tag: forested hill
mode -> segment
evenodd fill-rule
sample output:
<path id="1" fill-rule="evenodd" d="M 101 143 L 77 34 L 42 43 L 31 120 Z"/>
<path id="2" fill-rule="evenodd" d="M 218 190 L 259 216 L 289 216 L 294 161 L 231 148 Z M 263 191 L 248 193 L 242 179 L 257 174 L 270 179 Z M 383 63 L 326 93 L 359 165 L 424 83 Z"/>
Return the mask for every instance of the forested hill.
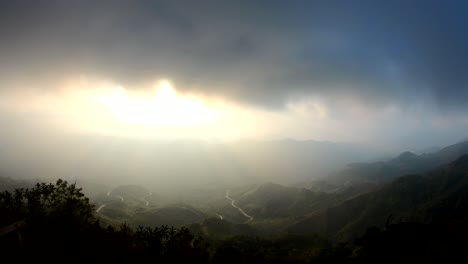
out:
<path id="1" fill-rule="evenodd" d="M 101 213 L 75 185 L 59 179 L 56 183 L 39 183 L 19 182 L 6 178 L 0 178 L 3 190 L 0 194 L 0 247 L 2 255 L 17 262 L 74 263 L 104 262 L 127 263 L 155 261 L 159 262 L 226 263 L 400 263 L 411 262 L 440 263 L 456 257 L 468 259 L 464 248 L 468 248 L 468 155 L 462 155 L 455 160 L 425 173 L 407 175 L 385 184 L 370 192 L 351 197 L 337 193 L 327 193 L 269 183 L 232 190 L 227 200 L 228 192 L 222 191 L 212 205 L 164 204 L 161 197 L 142 187 L 134 186 L 121 186 L 101 194 Z M 232 204 L 235 199 L 235 204 L 254 217 L 248 221 Z M 107 221 L 120 211 L 126 221 Z M 414 154 L 402 154 L 402 160 L 415 160 Z M 230 214 L 238 214 L 242 219 L 238 222 Z"/>
<path id="2" fill-rule="evenodd" d="M 180 228 L 161 226 L 131 228 L 127 224 L 103 227 L 96 217 L 95 208 L 89 203 L 89 199 L 75 186 L 59 179 L 55 184 L 39 183 L 31 188 L 0 192 L 0 247 L 2 251 L 2 257 L 20 263 L 38 262 L 43 263 L 88 263 L 92 262 L 119 263 L 129 263 L 154 261 L 162 263 L 311 263 L 409 263 L 415 260 L 423 260 L 427 263 L 438 263 L 455 258 L 466 258 L 465 250 L 460 250 L 467 246 L 468 224 L 464 219 L 466 206 L 466 183 L 468 156 L 464 156 L 448 166 L 425 176 L 407 176 L 382 189 L 383 194 L 374 193 L 366 201 L 374 200 L 380 206 L 384 195 L 394 195 L 388 197 L 390 203 L 416 205 L 421 203 L 407 203 L 412 200 L 427 202 L 423 204 L 431 206 L 421 206 L 423 214 L 417 215 L 424 219 L 431 215 L 435 217 L 429 219 L 430 224 L 387 221 L 384 228 L 371 228 L 359 239 L 337 244 L 332 243 L 324 236 L 304 232 L 300 234 L 278 234 L 274 236 L 259 237 L 246 225 L 234 225 L 219 219 L 209 219 L 198 227 L 198 231 L 206 235 L 203 229 L 209 226 L 213 230 L 232 234 L 224 237 L 216 236 L 200 238 L 184 227 Z M 418 186 L 429 189 L 419 194 L 411 195 L 407 192 L 419 191 Z M 350 204 L 359 213 L 363 212 L 351 199 Z M 341 215 L 344 221 L 354 221 L 345 215 Z M 338 212 L 340 207 L 330 208 L 330 212 Z M 368 204 L 369 211 L 375 210 L 376 206 Z M 239 230 L 245 234 L 240 236 L 235 235 Z M 310 228 L 314 223 L 308 223 Z"/>
<path id="3" fill-rule="evenodd" d="M 377 186 L 390 182 L 404 175 L 425 173 L 430 170 L 451 162 L 463 155 L 468 154 L 468 141 L 463 141 L 458 143 L 448 146 L 434 152 L 426 153 L 418 155 L 410 151 L 406 151 L 389 160 L 378 161 L 374 162 L 352 163 L 343 169 L 325 176 L 318 180 L 316 179 L 307 184 L 311 189 L 319 191 L 348 193 L 349 194 L 357 194 L 371 190 Z"/>
<path id="4" fill-rule="evenodd" d="M 410 175 L 402 177 L 374 191 L 346 201 L 337 206 L 329 208 L 306 219 L 292 226 L 290 230 L 295 233 L 319 233 L 342 240 L 346 240 L 361 235 L 371 225 L 383 226 L 389 217 L 395 221 L 409 222 L 434 223 L 468 218 L 468 155 L 463 155 L 452 163 L 440 167 L 422 175 Z"/>

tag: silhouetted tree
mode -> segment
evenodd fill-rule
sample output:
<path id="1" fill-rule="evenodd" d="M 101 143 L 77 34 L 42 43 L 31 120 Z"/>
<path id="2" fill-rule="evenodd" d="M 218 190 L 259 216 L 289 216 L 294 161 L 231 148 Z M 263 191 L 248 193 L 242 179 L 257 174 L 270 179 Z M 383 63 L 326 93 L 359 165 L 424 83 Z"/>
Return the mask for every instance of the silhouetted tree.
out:
<path id="1" fill-rule="evenodd" d="M 140 227 L 135 231 L 127 224 L 122 224 L 118 229 L 110 226 L 106 229 L 102 228 L 94 216 L 94 207 L 89 203 L 89 199 L 75 185 L 59 179 L 55 184 L 38 183 L 32 188 L 26 188 L 18 189 L 13 192 L 0 192 L 0 228 L 17 223 L 23 223 L 16 230 L 21 237 L 21 243 L 17 243 L 19 239 L 16 232 L 0 237 L 0 247 L 3 252 L 8 252 L 8 257 L 17 261 L 41 261 L 62 263 L 104 262 L 117 262 L 122 263 L 135 262 L 135 260 L 172 262 L 183 261 L 194 263 L 207 263 L 209 257 L 206 246 L 201 239 L 197 238 L 186 228 L 160 227 Z"/>

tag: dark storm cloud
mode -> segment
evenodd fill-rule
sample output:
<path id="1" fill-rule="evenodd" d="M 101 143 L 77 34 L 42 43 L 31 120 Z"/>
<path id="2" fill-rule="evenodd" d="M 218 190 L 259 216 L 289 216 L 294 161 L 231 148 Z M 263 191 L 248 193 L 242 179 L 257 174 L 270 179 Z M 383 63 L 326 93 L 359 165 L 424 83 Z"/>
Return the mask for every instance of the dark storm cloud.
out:
<path id="1" fill-rule="evenodd" d="M 172 78 L 179 89 L 196 89 L 209 94 L 219 94 L 235 100 L 271 107 L 281 107 L 287 99 L 309 95 L 332 99 L 338 96 L 351 97 L 375 106 L 391 103 L 405 105 L 418 100 L 427 100 L 431 97 L 444 109 L 463 109 L 468 99 L 468 15 L 468 3 L 461 1 L 9 1 L 0 3 L 0 37 L 1 75 L 4 79 L 25 76 L 51 77 L 63 74 L 93 74 L 114 79 L 131 87 L 132 83 L 141 82 L 160 77 Z"/>

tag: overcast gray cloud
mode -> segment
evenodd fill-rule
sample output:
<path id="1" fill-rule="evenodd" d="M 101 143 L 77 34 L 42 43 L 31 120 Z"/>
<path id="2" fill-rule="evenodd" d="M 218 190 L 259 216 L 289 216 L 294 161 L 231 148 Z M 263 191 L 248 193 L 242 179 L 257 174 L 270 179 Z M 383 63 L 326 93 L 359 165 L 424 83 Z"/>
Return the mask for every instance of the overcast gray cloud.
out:
<path id="1" fill-rule="evenodd" d="M 467 110 L 468 90 L 468 29 L 468 5 L 466 1 L 2 1 L 0 5 L 0 47 L 2 88 L 7 87 L 7 79 L 47 79 L 66 74 L 91 74 L 113 79 L 132 88 L 132 84 L 160 77 L 170 78 L 176 82 L 179 89 L 196 89 L 205 93 L 224 96 L 234 100 L 268 107 L 281 108 L 288 99 L 304 96 L 320 96 L 331 101 L 339 97 L 346 97 L 375 107 L 390 103 L 405 106 L 421 100 L 432 100 L 443 110 Z"/>

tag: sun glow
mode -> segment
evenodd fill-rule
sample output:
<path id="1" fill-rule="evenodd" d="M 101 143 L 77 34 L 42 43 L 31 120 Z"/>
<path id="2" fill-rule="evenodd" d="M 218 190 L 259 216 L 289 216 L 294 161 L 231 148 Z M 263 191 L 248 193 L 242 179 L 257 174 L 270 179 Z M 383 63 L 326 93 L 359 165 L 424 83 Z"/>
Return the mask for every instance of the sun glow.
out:
<path id="1" fill-rule="evenodd" d="M 185 127 L 205 125 L 215 122 L 218 118 L 220 114 L 219 112 L 206 106 L 201 99 L 193 96 L 179 95 L 169 81 L 163 80 L 156 83 L 152 95 L 132 93 L 122 88 L 113 88 L 101 95 L 97 96 L 97 100 L 106 108 L 120 121 L 129 125 L 134 125 L 160 127 Z"/>
<path id="2" fill-rule="evenodd" d="M 105 136 L 116 136 L 158 139 L 176 139 L 235 140 L 243 138 L 262 138 L 269 134 L 268 128 L 279 128 L 280 124 L 289 120 L 284 112 L 269 112 L 234 103 L 222 97 L 216 97 L 200 94 L 177 91 L 168 80 L 160 80 L 150 84 L 136 84 L 131 87 L 125 87 L 111 80 L 85 76 L 65 78 L 52 84 L 49 89 L 22 89 L 12 90 L 8 92 L 0 91 L 0 110 L 17 113 L 23 116 L 29 115 L 33 116 L 32 120 L 41 120 L 42 126 L 70 133 L 89 134 L 97 134 Z M 196 86 L 180 90 L 198 90 Z"/>

